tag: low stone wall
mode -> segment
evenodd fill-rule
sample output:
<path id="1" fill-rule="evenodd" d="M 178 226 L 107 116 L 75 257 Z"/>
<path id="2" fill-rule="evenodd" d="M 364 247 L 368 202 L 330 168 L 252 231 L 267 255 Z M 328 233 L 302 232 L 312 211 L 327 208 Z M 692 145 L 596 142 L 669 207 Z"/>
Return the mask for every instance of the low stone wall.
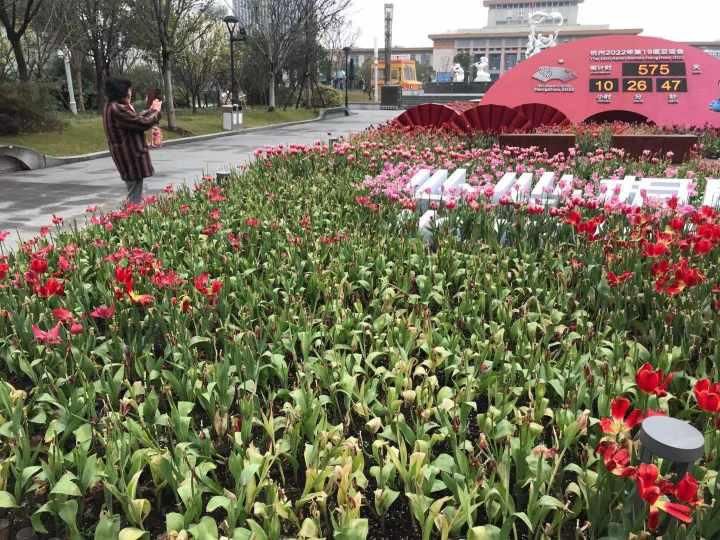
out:
<path id="1" fill-rule="evenodd" d="M 559 153 L 567 153 L 569 149 L 575 146 L 576 142 L 575 134 L 521 134 L 501 134 L 499 137 L 499 142 L 501 146 L 509 146 L 525 148 L 532 147 L 537 147 L 542 150 L 546 150 L 550 155 L 555 155 Z"/>
<path id="2" fill-rule="evenodd" d="M 637 157 L 641 157 L 645 151 L 649 151 L 651 155 L 670 156 L 672 163 L 677 164 L 684 162 L 689 156 L 694 147 L 699 143 L 698 135 L 678 135 L 668 134 L 666 135 L 615 135 L 612 139 L 612 147 L 624 150 L 627 154 Z M 501 146 L 536 147 L 547 150 L 549 154 L 566 153 L 568 149 L 574 147 L 576 143 L 576 136 L 572 134 L 532 134 L 515 133 L 499 135 L 499 142 Z"/>
<path id="3" fill-rule="evenodd" d="M 654 155 L 658 154 L 666 156 L 670 153 L 673 153 L 671 159 L 673 163 L 678 164 L 686 160 L 693 149 L 698 144 L 699 140 L 698 135 L 678 135 L 668 134 L 666 135 L 617 135 L 613 136 L 612 143 L 613 147 L 622 148 L 629 154 L 636 157 L 642 156 L 644 151 L 648 150 Z"/>

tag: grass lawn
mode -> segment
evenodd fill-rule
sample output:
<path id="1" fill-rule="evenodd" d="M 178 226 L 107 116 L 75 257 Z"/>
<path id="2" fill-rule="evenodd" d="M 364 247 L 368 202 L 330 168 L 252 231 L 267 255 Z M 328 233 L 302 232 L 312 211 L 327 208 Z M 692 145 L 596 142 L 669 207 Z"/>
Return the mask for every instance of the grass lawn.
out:
<path id="1" fill-rule="evenodd" d="M 80 115 L 76 118 L 68 114 L 62 116 L 66 126 L 62 132 L 47 132 L 13 136 L 0 136 L 0 145 L 11 144 L 26 146 L 47 154 L 57 156 L 68 156 L 101 151 L 107 148 L 100 116 L 92 114 Z M 245 126 L 249 128 L 280 123 L 312 119 L 317 116 L 317 111 L 301 109 L 276 110 L 271 113 L 263 109 L 245 110 Z M 222 123 L 220 111 L 215 110 L 193 114 L 187 110 L 179 110 L 178 115 L 178 125 L 192 135 L 202 135 L 222 131 Z M 175 133 L 164 131 L 165 139 L 174 139 L 180 136 Z"/>
<path id="2" fill-rule="evenodd" d="M 361 90 L 353 90 L 348 92 L 349 103 L 370 103 L 373 101 L 368 97 L 368 93 Z M 343 100 L 344 98 L 344 92 L 343 94 Z"/>

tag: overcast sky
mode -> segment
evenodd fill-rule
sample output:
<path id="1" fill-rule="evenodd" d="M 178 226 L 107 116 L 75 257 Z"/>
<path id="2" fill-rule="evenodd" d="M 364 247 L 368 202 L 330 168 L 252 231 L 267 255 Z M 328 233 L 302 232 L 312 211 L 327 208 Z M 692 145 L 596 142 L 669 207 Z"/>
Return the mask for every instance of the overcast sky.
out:
<path id="1" fill-rule="evenodd" d="M 586 0 L 580 7 L 579 22 L 583 24 L 608 24 L 614 28 L 644 28 L 644 35 L 661 37 L 681 41 L 720 40 L 720 0 Z M 487 24 L 487 8 L 482 8 L 483 0 L 394 0 L 395 9 L 393 33 L 393 44 L 400 46 L 431 46 L 428 34 L 463 28 L 480 28 Z M 353 26 L 361 32 L 356 46 L 371 47 L 376 36 L 381 47 L 384 41 L 383 7 L 386 0 L 354 0 L 351 10 Z"/>

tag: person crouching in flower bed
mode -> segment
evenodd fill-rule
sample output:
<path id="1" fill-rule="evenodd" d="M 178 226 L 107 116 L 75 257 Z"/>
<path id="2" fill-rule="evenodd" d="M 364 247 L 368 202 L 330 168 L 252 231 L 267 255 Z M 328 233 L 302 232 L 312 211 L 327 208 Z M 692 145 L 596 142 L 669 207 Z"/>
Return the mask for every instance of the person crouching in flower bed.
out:
<path id="1" fill-rule="evenodd" d="M 155 99 L 147 110 L 138 114 L 132 105 L 132 82 L 126 79 L 112 78 L 106 81 L 105 90 L 108 101 L 103 112 L 103 123 L 110 153 L 122 179 L 126 184 L 128 194 L 127 203 L 138 204 L 143 200 L 143 179 L 154 176 L 154 169 L 149 154 L 149 148 L 144 136 L 145 132 L 159 123 L 162 104 L 159 100 Z"/>

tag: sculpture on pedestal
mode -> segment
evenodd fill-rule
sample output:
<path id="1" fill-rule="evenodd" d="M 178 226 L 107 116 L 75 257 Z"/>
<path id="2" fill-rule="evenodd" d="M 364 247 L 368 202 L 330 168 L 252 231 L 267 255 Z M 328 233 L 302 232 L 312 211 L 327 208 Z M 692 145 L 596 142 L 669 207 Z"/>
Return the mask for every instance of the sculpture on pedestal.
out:
<path id="1" fill-rule="evenodd" d="M 483 56 L 480 61 L 480 62 L 473 64 L 477 71 L 476 76 L 474 82 L 491 82 L 491 76 L 489 72 L 489 63 L 487 57 Z"/>
<path id="2" fill-rule="evenodd" d="M 465 82 L 465 74 L 464 70 L 460 64 L 454 64 L 452 69 L 453 77 L 453 83 L 461 83 Z"/>
<path id="3" fill-rule="evenodd" d="M 564 23 L 564 18 L 562 14 L 558 12 L 553 12 L 549 13 L 543 12 L 536 12 L 530 15 L 529 20 L 531 29 L 526 50 L 526 56 L 528 58 L 537 54 L 548 48 L 557 46 L 557 39 L 560 29 Z M 545 34 L 537 32 L 537 25 L 542 24 L 547 22 L 552 23 L 557 27 L 553 34 Z"/>
<path id="4" fill-rule="evenodd" d="M 460 64 L 457 64 L 453 65 L 453 82 L 465 82 L 465 71 Z"/>

